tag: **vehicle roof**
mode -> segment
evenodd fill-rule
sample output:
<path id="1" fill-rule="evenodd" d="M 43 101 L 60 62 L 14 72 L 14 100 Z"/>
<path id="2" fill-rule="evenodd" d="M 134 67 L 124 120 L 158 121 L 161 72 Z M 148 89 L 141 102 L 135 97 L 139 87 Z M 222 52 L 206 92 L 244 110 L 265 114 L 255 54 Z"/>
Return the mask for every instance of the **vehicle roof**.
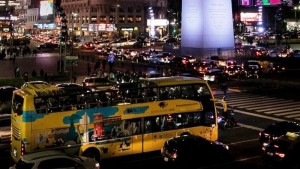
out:
<path id="1" fill-rule="evenodd" d="M 22 96 L 31 95 L 38 97 L 52 95 L 61 94 L 65 92 L 60 88 L 43 81 L 31 81 L 23 84 L 19 90 L 15 90 L 14 93 L 17 93 Z"/>
<path id="2" fill-rule="evenodd" d="M 19 89 L 17 87 L 13 86 L 0 86 L 0 90 L 11 89 Z"/>
<path id="3" fill-rule="evenodd" d="M 140 80 L 142 81 L 146 81 L 151 82 L 157 85 L 158 86 L 178 85 L 179 84 L 197 84 L 201 83 L 203 84 L 207 84 L 207 82 L 198 78 L 193 77 L 179 76 L 174 76 L 170 77 L 165 77 L 151 78 L 147 78 Z"/>

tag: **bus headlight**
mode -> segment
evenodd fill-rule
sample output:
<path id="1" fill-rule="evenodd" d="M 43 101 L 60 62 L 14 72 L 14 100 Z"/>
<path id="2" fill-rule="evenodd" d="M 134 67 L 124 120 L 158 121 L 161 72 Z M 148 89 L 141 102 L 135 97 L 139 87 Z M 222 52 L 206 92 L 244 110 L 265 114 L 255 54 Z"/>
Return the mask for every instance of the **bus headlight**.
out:
<path id="1" fill-rule="evenodd" d="M 15 149 L 14 147 L 13 152 L 14 157 L 17 157 L 18 154 L 16 148 Z"/>

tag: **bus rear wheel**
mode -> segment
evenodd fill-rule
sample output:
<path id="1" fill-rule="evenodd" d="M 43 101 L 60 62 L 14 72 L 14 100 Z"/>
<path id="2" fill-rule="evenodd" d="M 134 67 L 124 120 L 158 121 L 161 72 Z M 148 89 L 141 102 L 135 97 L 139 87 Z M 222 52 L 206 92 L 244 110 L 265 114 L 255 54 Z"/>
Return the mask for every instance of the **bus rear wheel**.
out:
<path id="1" fill-rule="evenodd" d="M 85 152 L 81 155 L 89 158 L 92 158 L 96 160 L 96 161 L 100 163 L 100 155 L 97 149 L 95 148 L 90 148 L 85 151 L 83 151 Z"/>

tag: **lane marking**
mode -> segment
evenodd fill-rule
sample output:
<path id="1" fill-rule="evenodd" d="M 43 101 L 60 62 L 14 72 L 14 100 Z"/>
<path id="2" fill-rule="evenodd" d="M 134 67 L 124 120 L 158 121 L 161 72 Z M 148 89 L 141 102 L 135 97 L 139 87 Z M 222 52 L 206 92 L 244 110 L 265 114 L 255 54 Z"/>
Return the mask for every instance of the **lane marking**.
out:
<path id="1" fill-rule="evenodd" d="M 235 145 L 249 142 L 258 141 L 258 138 L 254 139 L 251 139 L 237 142 L 229 143 L 226 145 Z"/>

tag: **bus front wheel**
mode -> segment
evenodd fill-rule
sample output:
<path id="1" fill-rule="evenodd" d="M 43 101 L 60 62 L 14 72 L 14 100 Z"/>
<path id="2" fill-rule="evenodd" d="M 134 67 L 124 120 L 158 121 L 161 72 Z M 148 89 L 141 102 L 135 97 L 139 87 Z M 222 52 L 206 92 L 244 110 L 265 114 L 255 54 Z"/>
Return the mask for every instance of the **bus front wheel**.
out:
<path id="1" fill-rule="evenodd" d="M 85 152 L 81 155 L 89 158 L 92 158 L 99 162 L 100 164 L 100 155 L 99 151 L 95 148 L 90 148 L 85 151 L 83 151 Z"/>

